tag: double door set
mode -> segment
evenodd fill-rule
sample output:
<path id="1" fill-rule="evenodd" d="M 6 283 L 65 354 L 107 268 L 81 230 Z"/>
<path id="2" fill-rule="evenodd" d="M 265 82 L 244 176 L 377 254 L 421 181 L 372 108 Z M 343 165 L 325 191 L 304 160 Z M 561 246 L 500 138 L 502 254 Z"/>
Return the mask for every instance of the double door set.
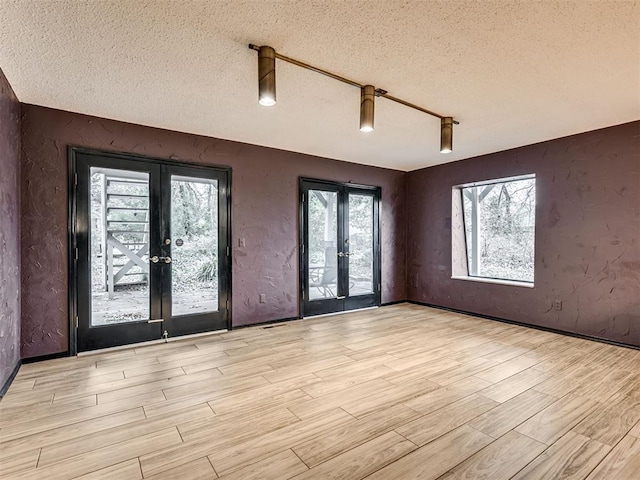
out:
<path id="1" fill-rule="evenodd" d="M 72 353 L 230 328 L 231 275 L 230 214 L 230 169 L 193 166 L 121 154 L 76 149 L 71 149 L 70 198 L 70 271 L 71 275 L 70 296 L 71 326 L 76 329 L 70 344 Z M 304 179 L 300 183 L 300 255 L 301 317 L 380 305 L 379 203 L 380 189 Z"/>

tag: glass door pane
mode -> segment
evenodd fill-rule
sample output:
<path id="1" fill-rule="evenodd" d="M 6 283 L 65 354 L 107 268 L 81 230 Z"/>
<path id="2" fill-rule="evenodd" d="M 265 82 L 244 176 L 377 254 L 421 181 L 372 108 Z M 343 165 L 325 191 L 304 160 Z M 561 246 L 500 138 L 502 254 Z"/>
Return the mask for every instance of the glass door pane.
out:
<path id="1" fill-rule="evenodd" d="M 310 189 L 308 193 L 308 279 L 309 299 L 314 300 L 330 298 L 336 298 L 338 294 L 338 217 L 337 211 L 338 199 L 338 192 L 316 190 Z"/>
<path id="2" fill-rule="evenodd" d="M 172 316 L 179 316 L 215 312 L 219 310 L 218 219 L 218 179 L 188 177 L 171 175 L 171 258 L 172 280 L 171 284 Z"/>
<path id="3" fill-rule="evenodd" d="M 90 172 L 90 202 L 89 211 L 90 263 L 91 298 L 90 323 L 92 327 L 150 320 L 150 286 L 149 263 L 150 231 L 149 216 L 149 174 L 144 172 L 91 167 Z"/>
<path id="4" fill-rule="evenodd" d="M 374 293 L 374 197 L 370 195 L 365 195 L 349 193 L 348 210 L 348 234 L 349 254 L 348 258 L 349 284 L 349 296 L 369 294 Z"/>

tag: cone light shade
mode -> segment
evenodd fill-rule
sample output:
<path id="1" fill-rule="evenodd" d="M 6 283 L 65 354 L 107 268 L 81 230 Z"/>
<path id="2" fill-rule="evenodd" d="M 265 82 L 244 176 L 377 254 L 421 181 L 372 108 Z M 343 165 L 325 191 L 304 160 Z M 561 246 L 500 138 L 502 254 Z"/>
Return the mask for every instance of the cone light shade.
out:
<path id="1" fill-rule="evenodd" d="M 272 106 L 276 104 L 276 83 L 275 60 L 275 50 L 271 47 L 267 46 L 263 46 L 259 48 L 258 57 L 259 91 L 259 103 L 264 106 Z"/>
<path id="2" fill-rule="evenodd" d="M 441 144 L 440 153 L 451 153 L 453 149 L 452 147 L 453 121 L 452 117 L 445 117 L 441 119 Z"/>
<path id="3" fill-rule="evenodd" d="M 361 88 L 361 92 L 360 131 L 365 132 L 372 132 L 374 128 L 374 116 L 375 88 L 371 85 L 367 85 Z"/>

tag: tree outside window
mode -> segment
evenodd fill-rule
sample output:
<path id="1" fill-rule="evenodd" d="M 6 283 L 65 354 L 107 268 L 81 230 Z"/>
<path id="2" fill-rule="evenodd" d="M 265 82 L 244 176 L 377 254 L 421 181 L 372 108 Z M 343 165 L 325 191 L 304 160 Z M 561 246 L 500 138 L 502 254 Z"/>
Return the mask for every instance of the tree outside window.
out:
<path id="1" fill-rule="evenodd" d="M 500 179 L 467 186 L 461 186 L 460 190 L 462 197 L 468 271 L 470 276 L 529 282 L 534 282 L 535 206 L 536 202 L 535 175 L 506 179 Z"/>

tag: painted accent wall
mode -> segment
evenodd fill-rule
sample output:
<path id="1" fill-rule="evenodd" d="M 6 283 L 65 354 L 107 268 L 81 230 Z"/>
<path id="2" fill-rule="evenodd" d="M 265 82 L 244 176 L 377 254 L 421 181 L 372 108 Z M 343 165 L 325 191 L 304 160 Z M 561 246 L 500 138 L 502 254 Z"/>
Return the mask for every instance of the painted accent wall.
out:
<path id="1" fill-rule="evenodd" d="M 239 326 L 298 316 L 298 180 L 299 176 L 382 186 L 381 222 L 382 234 L 382 303 L 406 300 L 405 269 L 405 220 L 404 172 L 361 165 L 235 142 L 152 128 L 31 105 L 23 104 L 22 195 L 22 289 L 22 357 L 27 358 L 64 352 L 68 350 L 67 259 L 67 149 L 69 145 L 136 154 L 200 164 L 232 166 L 232 224 L 233 326 Z M 246 247 L 240 248 L 237 242 L 240 237 L 246 238 Z M 259 304 L 259 293 L 266 294 L 267 303 Z"/>
<path id="2" fill-rule="evenodd" d="M 407 288 L 409 300 L 431 304 L 640 346 L 640 121 L 411 172 L 407 176 Z M 451 279 L 452 259 L 452 187 L 461 184 L 526 174 L 536 173 L 536 199 L 535 288 L 526 288 Z M 562 300 L 562 311 L 552 310 L 552 301 Z"/>
<path id="3" fill-rule="evenodd" d="M 20 360 L 20 212 L 19 204 L 20 194 L 20 118 L 21 107 L 17 98 L 2 71 L 0 69 L 0 390 L 4 386 Z"/>

